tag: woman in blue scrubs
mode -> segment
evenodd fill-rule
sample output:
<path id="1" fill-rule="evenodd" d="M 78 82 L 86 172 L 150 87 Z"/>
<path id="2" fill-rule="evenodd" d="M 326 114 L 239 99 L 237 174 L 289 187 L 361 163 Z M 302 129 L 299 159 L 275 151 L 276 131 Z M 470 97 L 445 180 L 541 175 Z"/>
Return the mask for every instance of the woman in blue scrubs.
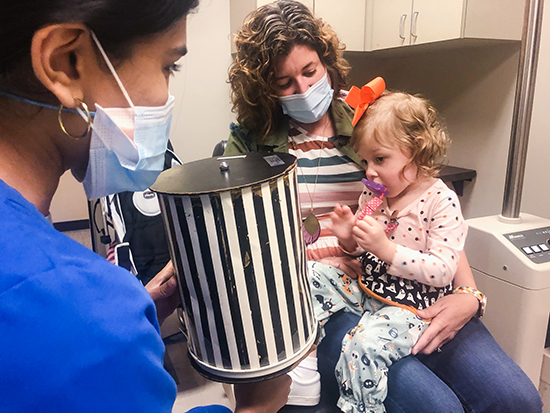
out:
<path id="1" fill-rule="evenodd" d="M 0 408 L 1 412 L 170 412 L 176 396 L 176 385 L 163 366 L 164 347 L 159 332 L 159 322 L 176 307 L 177 295 L 173 269 L 169 265 L 144 289 L 135 277 L 56 231 L 48 220 L 50 204 L 62 174 L 68 170 L 83 183 L 89 198 L 96 198 L 124 190 L 142 190 L 148 187 L 163 168 L 158 164 L 166 148 L 173 101 L 168 91 L 169 77 L 186 51 L 186 15 L 197 6 L 198 0 L 19 0 L 2 3 L 0 15 L 0 226 L 3 235 L 0 239 Z M 258 385 L 236 387 L 237 412 L 277 411 L 286 401 L 291 380 L 286 375 Z M 229 411 L 225 407 L 213 406 L 197 410 L 207 412 Z"/>

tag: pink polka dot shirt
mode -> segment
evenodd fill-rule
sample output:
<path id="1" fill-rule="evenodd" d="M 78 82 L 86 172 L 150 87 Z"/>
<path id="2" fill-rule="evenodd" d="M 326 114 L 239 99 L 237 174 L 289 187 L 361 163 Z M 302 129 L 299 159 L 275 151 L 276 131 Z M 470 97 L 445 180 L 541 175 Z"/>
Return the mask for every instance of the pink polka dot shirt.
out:
<path id="1" fill-rule="evenodd" d="M 467 225 L 464 220 L 457 195 L 438 179 L 423 195 L 398 213 L 397 218 L 398 226 L 387 233 L 388 238 L 397 245 L 397 249 L 387 273 L 406 279 L 414 280 L 434 287 L 445 287 L 450 285 L 456 271 L 467 233 Z M 390 218 L 393 212 L 388 206 L 386 199 L 371 216 L 375 219 L 385 228 L 390 224 Z M 372 199 L 373 194 L 366 189 L 359 198 L 360 212 L 366 203 Z"/>

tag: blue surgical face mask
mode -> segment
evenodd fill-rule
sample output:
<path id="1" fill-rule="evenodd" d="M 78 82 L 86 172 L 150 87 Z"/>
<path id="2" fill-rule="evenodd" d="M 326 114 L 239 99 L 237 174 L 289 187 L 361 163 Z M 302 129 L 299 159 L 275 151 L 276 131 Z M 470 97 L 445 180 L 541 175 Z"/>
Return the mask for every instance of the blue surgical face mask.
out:
<path id="1" fill-rule="evenodd" d="M 115 70 L 93 32 L 92 36 L 110 70 L 117 82 L 130 107 L 126 108 L 104 108 L 96 103 L 96 112 L 89 112 L 93 117 L 89 161 L 84 179 L 75 176 L 78 180 L 82 180 L 88 199 L 95 199 L 125 191 L 142 191 L 149 187 L 163 170 L 174 104 L 174 97 L 170 95 L 163 106 L 147 107 L 134 106 Z M 58 107 L 17 96 L 0 90 L 0 95 L 29 104 L 58 111 Z M 63 108 L 64 112 L 79 113 L 87 123 L 87 116 L 81 109 Z"/>
<path id="2" fill-rule="evenodd" d="M 334 91 L 331 87 L 328 81 L 328 74 L 326 73 L 321 79 L 313 85 L 304 93 L 278 97 L 284 113 L 297 121 L 307 124 L 313 123 L 321 119 L 328 109 L 332 100 Z"/>
<path id="3" fill-rule="evenodd" d="M 89 163 L 83 183 L 88 199 L 95 199 L 125 191 L 141 191 L 146 189 L 152 184 L 163 169 L 164 163 L 164 157 L 167 146 L 174 103 L 174 96 L 168 96 L 167 101 L 163 106 L 147 107 L 134 106 L 128 94 L 110 61 L 94 33 L 92 31 L 92 37 L 100 51 L 112 74 L 116 80 L 130 107 L 126 108 L 104 108 L 96 103 L 96 111 L 92 124 Z"/>

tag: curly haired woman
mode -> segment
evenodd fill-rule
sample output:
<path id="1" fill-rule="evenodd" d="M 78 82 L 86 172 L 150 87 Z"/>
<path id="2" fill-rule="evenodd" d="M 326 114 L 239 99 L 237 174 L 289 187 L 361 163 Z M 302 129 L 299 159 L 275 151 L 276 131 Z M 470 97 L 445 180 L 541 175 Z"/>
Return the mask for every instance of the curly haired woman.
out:
<path id="1" fill-rule="evenodd" d="M 235 38 L 237 53 L 229 75 L 233 102 L 238 124 L 233 124 L 225 155 L 259 151 L 292 152 L 298 159 L 298 179 L 302 214 L 309 222 L 310 244 L 307 248 L 307 258 L 340 268 L 354 283 L 361 270 L 358 262 L 341 252 L 337 240 L 326 226 L 328 215 L 337 203 L 356 208 L 358 195 L 364 188 L 360 181 L 365 173 L 361 161 L 350 145 L 353 111 L 341 98 L 349 67 L 343 56 L 344 47 L 333 30 L 322 20 L 314 17 L 308 8 L 296 1 L 281 0 L 261 7 L 249 15 Z M 480 307 L 474 280 L 466 258 L 463 254 L 454 278 L 454 287 L 468 287 L 455 290 L 473 293 L 447 295 L 419 314 L 424 318 L 433 318 L 431 323 L 412 350 L 414 355 L 396 363 L 389 369 L 388 384 L 390 389 L 384 405 L 389 412 L 482 412 L 541 412 L 541 402 L 536 389 L 523 372 L 501 349 L 476 315 Z M 301 390 L 315 388 L 317 365 L 321 376 L 321 406 L 335 406 L 339 391 L 333 374 L 344 334 L 358 323 L 359 317 L 349 312 L 337 311 L 322 325 L 325 336 L 318 347 L 317 357 L 308 357 L 293 374 L 293 387 L 289 400 L 290 404 L 314 405 L 320 396 Z"/>

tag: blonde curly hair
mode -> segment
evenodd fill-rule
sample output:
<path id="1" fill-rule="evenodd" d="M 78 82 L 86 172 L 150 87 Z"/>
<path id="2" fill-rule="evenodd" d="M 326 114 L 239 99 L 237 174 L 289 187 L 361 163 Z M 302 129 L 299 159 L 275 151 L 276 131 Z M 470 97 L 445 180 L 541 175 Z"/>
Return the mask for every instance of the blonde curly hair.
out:
<path id="1" fill-rule="evenodd" d="M 385 93 L 371 104 L 352 132 L 351 143 L 357 152 L 364 141 L 372 138 L 380 145 L 388 147 L 398 147 L 405 153 L 410 153 L 410 161 L 403 169 L 409 164 L 415 164 L 418 168 L 418 174 L 425 176 L 436 176 L 444 163 L 446 151 L 451 142 L 442 120 L 435 109 L 428 100 L 418 95 L 412 95 L 407 93 L 394 91 Z"/>
<path id="2" fill-rule="evenodd" d="M 260 7 L 249 15 L 234 39 L 237 52 L 234 63 L 230 66 L 228 82 L 231 86 L 231 97 L 233 105 L 233 112 L 237 114 L 237 122 L 255 134 L 260 142 L 281 123 L 283 114 L 275 92 L 274 69 L 279 58 L 287 56 L 296 44 L 307 46 L 318 53 L 321 62 L 326 68 L 330 77 L 335 98 L 339 96 L 341 89 L 347 85 L 347 75 L 350 69 L 348 62 L 343 57 L 344 47 L 331 27 L 320 19 L 314 17 L 309 9 L 299 2 L 288 0 L 280 0 Z"/>

